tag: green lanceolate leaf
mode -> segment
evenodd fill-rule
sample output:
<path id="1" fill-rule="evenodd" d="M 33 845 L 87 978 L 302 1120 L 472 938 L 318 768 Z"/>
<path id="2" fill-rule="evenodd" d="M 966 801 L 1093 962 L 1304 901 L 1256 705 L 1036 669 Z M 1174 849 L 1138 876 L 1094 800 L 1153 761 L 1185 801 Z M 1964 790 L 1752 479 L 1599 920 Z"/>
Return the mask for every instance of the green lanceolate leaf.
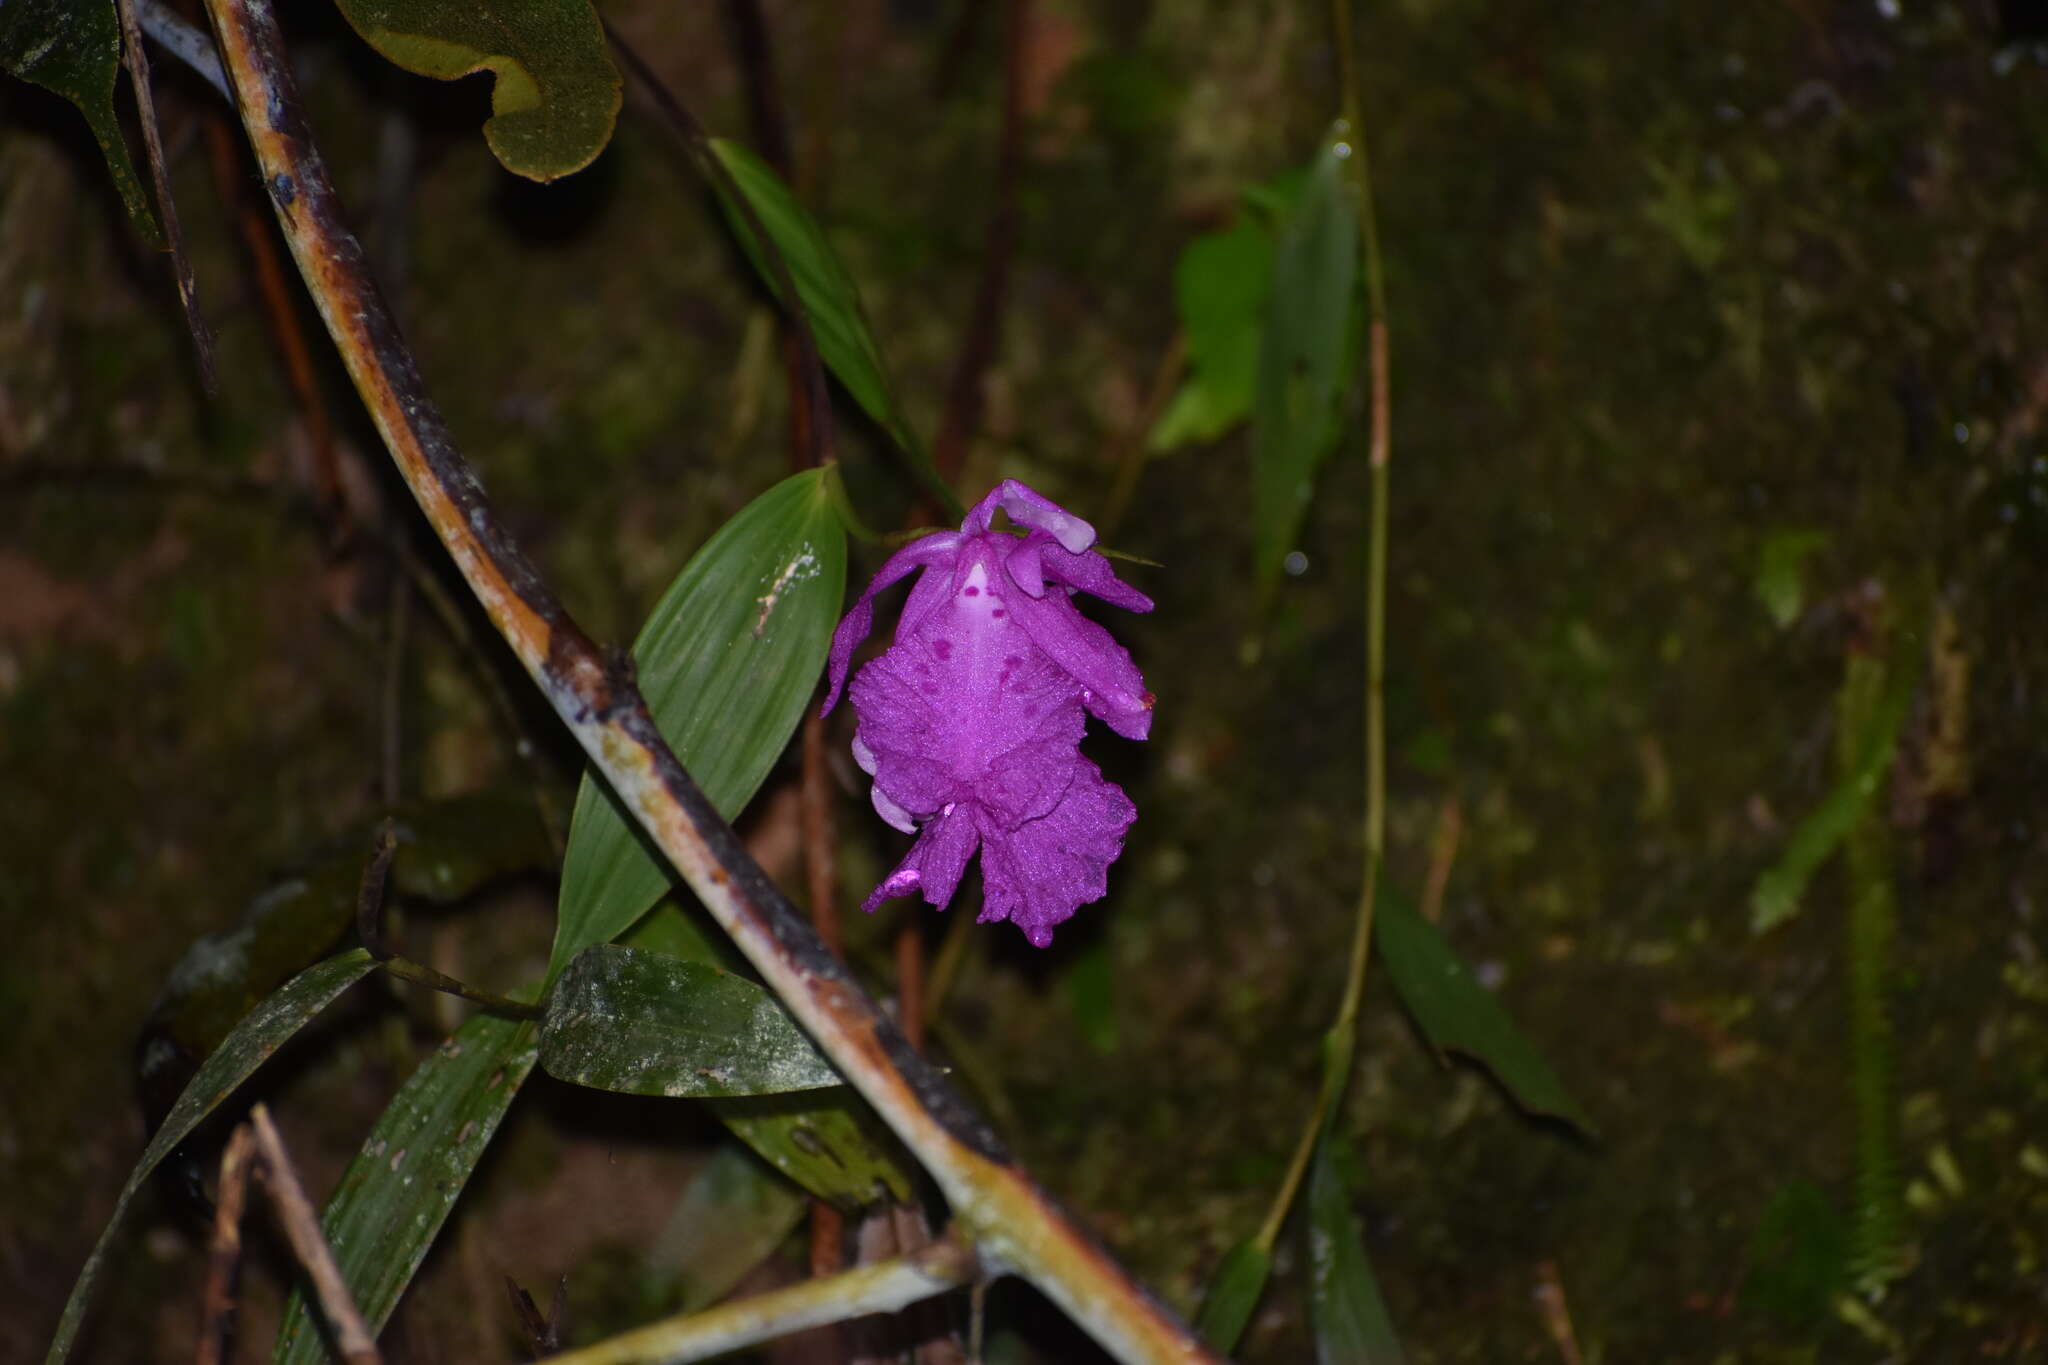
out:
<path id="1" fill-rule="evenodd" d="M 1326 140 L 1295 203 L 1279 224 L 1274 249 L 1271 285 L 1253 409 L 1256 576 L 1263 590 L 1271 590 L 1295 539 L 1320 465 L 1338 434 L 1338 401 L 1344 389 L 1353 312 L 1359 235 L 1356 206 L 1344 177 L 1338 141 Z"/>
<path id="2" fill-rule="evenodd" d="M 374 964 L 366 952 L 354 949 L 305 970 L 257 1005 L 205 1060 L 150 1141 L 121 1192 L 107 1226 L 78 1277 L 47 1358 L 49 1365 L 64 1361 L 75 1338 L 105 1254 L 133 1197 L 160 1162 L 272 1054 L 344 991 L 371 971 Z"/>
<path id="3" fill-rule="evenodd" d="M 0 70 L 49 90 L 72 102 L 82 113 L 100 145 L 127 214 L 152 245 L 161 245 L 161 236 L 132 163 L 114 109 L 114 95 L 121 59 L 120 25 L 115 0 L 5 0 L 0 5 Z"/>
<path id="4" fill-rule="evenodd" d="M 1231 230 L 1199 236 L 1183 250 L 1174 274 L 1176 298 L 1186 341 L 1190 374 L 1149 436 L 1150 449 L 1158 451 L 1216 439 L 1250 415 L 1256 389 L 1274 253 L 1273 237 L 1247 213 Z"/>
<path id="5" fill-rule="evenodd" d="M 1272 1269 L 1272 1252 L 1255 1238 L 1249 1238 L 1233 1246 L 1223 1258 L 1203 1300 L 1196 1322 L 1196 1330 L 1207 1345 L 1220 1354 L 1228 1354 L 1237 1346 L 1262 1294 Z"/>
<path id="6" fill-rule="evenodd" d="M 771 1094 L 818 1089 L 843 1082 L 770 991 L 720 967 L 620 945 L 602 944 L 583 950 L 568 966 L 552 991 L 540 1035 L 541 1067 L 559 1080 L 618 1093 L 683 1097 Z"/>
<path id="7" fill-rule="evenodd" d="M 1404 1358 L 1384 1302 L 1365 1255 L 1361 1234 L 1335 1153 L 1336 1140 L 1326 1133 L 1317 1145 L 1309 1186 L 1311 1309 L 1319 1365 L 1398 1365 Z"/>
<path id="8" fill-rule="evenodd" d="M 817 344 L 819 357 L 871 419 L 886 431 L 911 462 L 912 471 L 958 518 L 965 512 L 931 465 L 929 456 L 897 404 L 881 350 L 870 330 L 855 282 L 817 223 L 773 169 L 745 147 L 724 139 L 710 139 L 711 148 L 783 260 Z M 778 277 L 747 219 L 722 184 L 715 184 L 728 220 L 749 259 L 771 293 L 780 293 Z"/>
<path id="9" fill-rule="evenodd" d="M 381 1328 L 413 1276 L 535 1061 L 534 1024 L 480 1013 L 472 1017 L 414 1072 L 387 1108 L 344 1175 L 322 1218 L 323 1230 L 355 1302 L 373 1333 Z M 294 1293 L 278 1337 L 273 1360 L 309 1365 L 328 1360 L 326 1344 L 302 1294 Z"/>
<path id="10" fill-rule="evenodd" d="M 1402 1001 L 1433 1049 L 1459 1053 L 1485 1065 L 1524 1110 L 1561 1119 L 1591 1135 L 1592 1126 L 1541 1054 L 1488 989 L 1480 984 L 1438 930 L 1403 900 L 1383 888 L 1375 914 L 1375 940 L 1384 968 Z"/>
<path id="11" fill-rule="evenodd" d="M 1850 741 L 1854 762 L 1847 765 L 1821 804 L 1798 826 L 1778 859 L 1759 877 L 1751 896 L 1751 928 L 1756 933 L 1766 932 L 1796 914 L 1806 887 L 1822 863 L 1844 842 L 1873 801 L 1895 756 L 1899 734 L 1919 679 L 1916 671 L 1910 668 L 1892 669 L 1890 685 L 1870 709 Z M 1838 711 L 1838 725 L 1851 723 L 1846 714 Z"/>
<path id="12" fill-rule="evenodd" d="M 726 1126 L 774 1168 L 812 1194 L 850 1211 L 890 1197 L 905 1203 L 913 1196 L 912 1167 L 891 1135 L 851 1087 L 837 1086 L 828 1089 L 788 1094 L 712 1099 L 706 1103 Z"/>
<path id="13" fill-rule="evenodd" d="M 339 0 L 341 11 L 358 33 L 392 63 L 417 74 L 448 81 L 486 70 L 493 72 L 492 117 L 483 125 L 484 139 L 507 170 L 534 180 L 549 181 L 585 168 L 604 148 L 612 134 L 622 99 L 621 82 L 608 54 L 603 30 L 589 0 Z"/>
<path id="14" fill-rule="evenodd" d="M 661 1283 L 676 1311 L 695 1312 L 724 1298 L 745 1274 L 772 1255 L 803 1216 L 809 1204 L 801 1192 L 737 1143 L 721 1145 L 696 1173 L 648 1257 L 648 1272 Z"/>
<path id="15" fill-rule="evenodd" d="M 814 690 L 841 606 L 845 572 L 845 534 L 825 487 L 823 471 L 813 469 L 786 479 L 742 509 L 690 560 L 654 610 L 633 648 L 639 684 L 665 737 L 711 803 L 728 821 L 738 815 L 782 752 Z M 559 922 L 550 975 L 558 974 L 579 951 L 618 936 L 653 905 L 673 882 L 672 871 L 619 808 L 608 789 L 586 773 L 575 808 L 561 885 Z"/>
<path id="16" fill-rule="evenodd" d="M 893 1138 L 851 1088 L 836 1085 L 827 1089 L 779 1095 L 707 1099 L 711 1111 L 774 1170 L 812 1194 L 849 1210 L 871 1204 L 884 1194 L 907 1201 L 914 1187 L 914 1167 Z M 738 970 L 744 964 L 699 908 L 688 910 L 670 901 L 631 929 L 628 946 L 681 958 L 701 966 Z"/>

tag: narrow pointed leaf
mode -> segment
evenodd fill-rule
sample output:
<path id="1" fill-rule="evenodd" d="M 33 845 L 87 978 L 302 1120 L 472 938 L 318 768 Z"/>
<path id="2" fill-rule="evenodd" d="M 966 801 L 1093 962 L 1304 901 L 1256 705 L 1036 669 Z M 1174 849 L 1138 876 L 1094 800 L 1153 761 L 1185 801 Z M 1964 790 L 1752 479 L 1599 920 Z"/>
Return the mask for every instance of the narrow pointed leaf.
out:
<path id="1" fill-rule="evenodd" d="M 359 949 L 337 955 L 300 973 L 250 1011 L 201 1065 L 146 1148 L 123 1187 L 107 1225 L 78 1276 L 47 1357 L 48 1365 L 57 1365 L 66 1358 L 76 1336 L 105 1255 L 131 1201 L 161 1161 L 293 1035 L 375 966 L 367 953 Z"/>
<path id="2" fill-rule="evenodd" d="M 801 1191 L 736 1142 L 721 1145 L 694 1176 L 647 1259 L 649 1272 L 672 1297 L 676 1312 L 694 1312 L 722 1300 L 747 1273 L 772 1255 L 805 1214 L 809 1204 Z"/>
<path id="3" fill-rule="evenodd" d="M 676 1098 L 786 1093 L 842 1084 L 840 1077 L 771 993 L 753 982 L 719 967 L 607 943 L 586 949 L 573 960 L 552 991 L 540 1036 L 541 1066 L 557 1079 L 612 1092 Z"/>
<path id="4" fill-rule="evenodd" d="M 323 1230 L 355 1302 L 373 1333 L 382 1327 L 413 1276 L 534 1063 L 536 1052 L 532 1022 L 475 1014 L 419 1066 L 397 1094 L 350 1165 L 322 1217 Z M 272 1359 L 297 1365 L 317 1365 L 328 1360 L 326 1343 L 302 1293 L 293 1293 Z"/>
<path id="5" fill-rule="evenodd" d="M 1480 984 L 1439 931 L 1401 898 L 1382 889 L 1375 915 L 1375 942 L 1385 969 L 1401 1000 L 1433 1048 L 1461 1054 L 1485 1066 L 1524 1110 L 1564 1120 L 1590 1136 L 1594 1129 L 1538 1049 L 1519 1028 L 1492 992 Z"/>
<path id="6" fill-rule="evenodd" d="M 1217 438 L 1249 416 L 1257 386 L 1274 251 L 1272 235 L 1247 213 L 1232 229 L 1196 237 L 1183 251 L 1174 272 L 1176 300 L 1187 345 L 1189 377 L 1149 436 L 1149 446 L 1154 452 Z"/>
<path id="7" fill-rule="evenodd" d="M 887 1198 L 909 1203 L 915 1188 L 914 1166 L 897 1141 L 851 1086 L 787 1094 L 708 1099 L 706 1103 L 725 1126 L 778 1171 L 814 1195 L 851 1212 Z"/>
<path id="8" fill-rule="evenodd" d="M 130 219 L 152 245 L 161 246 L 161 236 L 129 154 L 113 104 L 122 53 L 120 26 L 115 0 L 5 0 L 0 5 L 0 70 L 49 90 L 74 104 L 85 118 L 101 148 L 117 190 Z"/>
<path id="9" fill-rule="evenodd" d="M 1853 739 L 1853 752 L 1859 755 L 1823 800 L 1797 828 L 1778 859 L 1759 878 L 1751 896 L 1751 926 L 1754 933 L 1764 933 L 1797 914 L 1804 891 L 1817 870 L 1845 840 L 1874 799 L 1893 761 L 1900 731 L 1919 679 L 1916 671 L 1907 667 L 1893 670 L 1892 683 L 1868 717 L 1862 733 Z"/>
<path id="10" fill-rule="evenodd" d="M 915 1186 L 914 1164 L 857 1093 L 844 1086 L 782 1095 L 706 1099 L 707 1105 L 724 1124 L 774 1170 L 815 1196 L 850 1210 L 872 1204 L 884 1195 L 907 1202 Z M 702 966 L 742 971 L 742 961 L 700 908 L 686 909 L 669 900 L 631 929 L 628 946 L 671 955 Z"/>
<path id="11" fill-rule="evenodd" d="M 1239 1342 L 1264 1291 L 1272 1269 L 1272 1252 L 1250 1237 L 1232 1247 L 1222 1260 L 1203 1301 L 1196 1322 L 1196 1330 L 1207 1345 L 1220 1354 L 1229 1354 Z"/>
<path id="12" fill-rule="evenodd" d="M 1383 1299 L 1365 1255 L 1361 1233 L 1335 1153 L 1336 1142 L 1327 1132 L 1318 1145 L 1310 1176 L 1309 1201 L 1311 1312 L 1319 1365 L 1400 1365 L 1404 1358 Z"/>
<path id="13" fill-rule="evenodd" d="M 845 534 L 818 469 L 787 478 L 742 509 L 690 560 L 654 610 L 633 648 L 639 684 L 665 737 L 712 804 L 729 821 L 744 807 L 783 750 L 815 688 L 842 602 L 845 571 Z M 560 891 L 560 916 L 550 973 L 558 974 L 581 949 L 615 938 L 643 915 L 673 883 L 673 874 L 604 786 L 586 773 L 575 808 Z"/>
<path id="14" fill-rule="evenodd" d="M 537 181 L 550 181 L 586 167 L 603 149 L 612 135 L 622 98 L 620 78 L 609 57 L 603 31 L 589 0 L 338 0 L 348 23 L 388 61 L 417 74 L 448 81 L 483 71 L 493 72 L 492 116 L 482 127 L 488 147 L 507 170 Z"/>
<path id="15" fill-rule="evenodd" d="M 956 519 L 962 513 L 897 403 L 882 353 L 869 327 L 856 284 L 818 224 L 775 170 L 744 146 L 724 139 L 712 139 L 709 144 L 782 258 L 816 341 L 819 356 L 866 414 L 884 429 L 911 461 L 915 474 L 952 507 Z M 730 226 L 771 294 L 778 292 L 778 277 L 748 221 L 720 184 L 717 188 Z"/>
<path id="16" fill-rule="evenodd" d="M 1279 224 L 1274 249 L 1270 292 L 1254 402 L 1252 443 L 1257 581 L 1268 591 L 1277 580 L 1286 554 L 1292 550 L 1318 469 L 1338 434 L 1338 401 L 1344 389 L 1357 272 L 1358 232 L 1357 213 L 1334 139 L 1325 142 L 1295 203 Z"/>

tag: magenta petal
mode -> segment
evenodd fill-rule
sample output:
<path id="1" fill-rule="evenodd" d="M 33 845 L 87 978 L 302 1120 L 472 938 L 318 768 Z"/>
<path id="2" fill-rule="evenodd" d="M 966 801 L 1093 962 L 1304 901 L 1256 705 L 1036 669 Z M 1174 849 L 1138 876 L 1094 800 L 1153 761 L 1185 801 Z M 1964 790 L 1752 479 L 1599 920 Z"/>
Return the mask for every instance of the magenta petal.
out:
<path id="1" fill-rule="evenodd" d="M 1040 569 L 1044 576 L 1090 594 L 1118 607 L 1139 612 L 1151 612 L 1155 606 L 1151 599 L 1120 580 L 1108 560 L 1095 551 L 1076 554 L 1047 546 L 1040 554 Z"/>
<path id="2" fill-rule="evenodd" d="M 1085 707 L 1127 738 L 1145 739 L 1149 732 L 1153 699 L 1129 654 L 1099 625 L 1082 616 L 1067 592 L 1054 592 L 1039 600 L 1020 596 L 1011 602 L 1012 611 L 1033 644 L 1081 685 Z"/>
<path id="3" fill-rule="evenodd" d="M 1003 562 L 1009 578 L 1027 595 L 1035 598 L 1042 597 L 1046 591 L 1040 552 L 1042 548 L 1052 544 L 1043 534 L 1034 533 L 1016 544 Z"/>
<path id="4" fill-rule="evenodd" d="M 903 547 L 888 559 L 836 629 L 830 648 L 828 669 L 829 687 L 823 710 L 828 712 L 836 705 L 855 651 L 872 629 L 874 596 L 916 569 L 950 562 L 960 537 L 953 533 L 941 533 L 924 537 Z"/>
<path id="5" fill-rule="evenodd" d="M 927 902 L 942 909 L 949 903 L 981 837 L 971 807 L 961 806 L 945 811 L 927 823 L 913 847 L 900 864 L 862 903 L 862 909 L 871 912 L 887 899 L 919 891 Z"/>
<path id="6" fill-rule="evenodd" d="M 969 512 L 961 527 L 963 533 L 971 535 L 989 533 L 995 508 L 999 505 L 1016 525 L 1044 531 L 1068 550 L 1079 553 L 1095 542 L 1095 531 L 1091 524 L 1064 509 L 1017 480 L 1003 481 Z"/>
<path id="7" fill-rule="evenodd" d="M 1104 780 L 1093 763 L 1081 758 L 1064 799 L 1048 814 L 1001 835 L 982 825 L 984 905 L 978 918 L 985 923 L 1006 918 L 1017 924 L 1036 947 L 1050 944 L 1054 927 L 1072 916 L 1078 906 L 1101 898 L 1107 891 L 1107 868 L 1121 853 L 1124 833 L 1135 819 L 1135 808 L 1119 787 Z"/>

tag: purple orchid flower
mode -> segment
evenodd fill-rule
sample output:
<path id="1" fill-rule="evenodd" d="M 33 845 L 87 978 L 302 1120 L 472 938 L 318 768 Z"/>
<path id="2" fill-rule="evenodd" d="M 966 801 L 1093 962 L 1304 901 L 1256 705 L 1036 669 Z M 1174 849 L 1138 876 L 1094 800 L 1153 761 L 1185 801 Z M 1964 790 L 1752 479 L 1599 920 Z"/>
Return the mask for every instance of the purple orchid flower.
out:
<path id="1" fill-rule="evenodd" d="M 838 627 L 830 649 L 828 712 L 839 700 L 854 651 L 872 629 L 874 595 L 915 571 L 924 571 L 912 589 L 890 650 L 863 666 L 849 690 L 858 719 L 852 753 L 873 780 L 871 800 L 884 821 L 919 838 L 899 866 L 863 901 L 864 910 L 916 890 L 935 908 L 947 906 L 971 857 L 980 849 L 985 893 L 980 921 L 1012 920 L 1037 947 L 1049 945 L 1054 927 L 1106 892 L 1106 875 L 1137 812 L 1125 794 L 1077 751 L 1089 712 L 1129 739 L 1146 739 L 1154 700 L 1128 653 L 1103 628 L 1080 615 L 1071 598 L 1082 591 L 1129 610 L 1151 611 L 1152 601 L 1120 581 L 1094 546 L 1095 529 L 1018 481 L 1006 480 L 971 510 L 958 531 L 929 534 L 891 555 Z M 1021 537 L 990 529 L 998 506 L 1027 533 Z"/>

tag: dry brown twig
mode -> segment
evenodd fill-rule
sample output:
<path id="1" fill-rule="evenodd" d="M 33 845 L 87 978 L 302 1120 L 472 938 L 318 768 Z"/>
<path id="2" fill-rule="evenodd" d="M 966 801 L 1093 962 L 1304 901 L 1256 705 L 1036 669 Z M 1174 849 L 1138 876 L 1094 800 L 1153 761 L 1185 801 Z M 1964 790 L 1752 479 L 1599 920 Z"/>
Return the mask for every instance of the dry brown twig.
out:
<path id="1" fill-rule="evenodd" d="M 195 356 L 204 391 L 211 397 L 219 392 L 212 340 L 199 308 L 195 276 L 183 243 L 182 232 L 170 187 L 150 80 L 149 65 L 136 10 L 137 0 L 119 0 L 118 11 L 122 34 L 123 60 L 129 73 L 152 181 L 183 312 L 194 346 Z"/>
<path id="2" fill-rule="evenodd" d="M 259 1104 L 251 1109 L 250 1120 L 260 1161 L 257 1171 L 271 1197 L 273 1208 L 299 1262 L 311 1280 L 320 1306 L 326 1315 L 342 1357 L 350 1365 L 381 1365 L 374 1338 L 355 1304 L 322 1230 L 317 1212 L 305 1194 L 265 1105 Z"/>
<path id="3" fill-rule="evenodd" d="M 195 1365 L 221 1365 L 229 1356 L 234 1321 L 235 1291 L 241 1256 L 241 1222 L 246 1202 L 250 1160 L 254 1143 L 253 1129 L 246 1122 L 235 1129 L 223 1152 L 216 1195 L 215 1217 L 207 1280 L 202 1299 L 202 1324 Z"/>
<path id="4" fill-rule="evenodd" d="M 322 1231 L 318 1215 L 305 1193 L 266 1106 L 258 1103 L 231 1136 L 223 1154 L 201 1334 L 195 1359 L 198 1365 L 219 1365 L 227 1358 L 234 1311 L 234 1284 L 241 1254 L 241 1227 L 250 1177 L 259 1180 L 269 1195 L 272 1209 L 301 1268 L 306 1272 L 344 1360 L 350 1365 L 382 1365 L 374 1337 L 357 1308 Z"/>

